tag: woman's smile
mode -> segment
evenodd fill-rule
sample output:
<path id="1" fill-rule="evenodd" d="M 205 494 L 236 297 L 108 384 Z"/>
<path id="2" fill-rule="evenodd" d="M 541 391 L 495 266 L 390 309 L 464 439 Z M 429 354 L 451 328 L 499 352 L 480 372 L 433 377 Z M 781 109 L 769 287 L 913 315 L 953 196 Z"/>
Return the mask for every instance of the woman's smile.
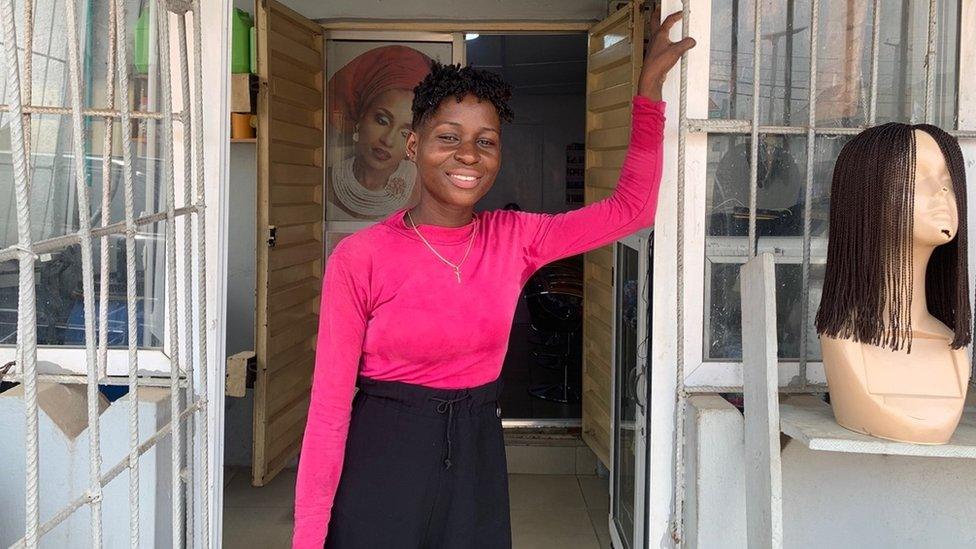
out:
<path id="1" fill-rule="evenodd" d="M 476 172 L 461 170 L 453 170 L 448 172 L 447 173 L 448 179 L 456 186 L 463 189 L 472 189 L 478 186 L 482 179 L 482 175 Z"/>

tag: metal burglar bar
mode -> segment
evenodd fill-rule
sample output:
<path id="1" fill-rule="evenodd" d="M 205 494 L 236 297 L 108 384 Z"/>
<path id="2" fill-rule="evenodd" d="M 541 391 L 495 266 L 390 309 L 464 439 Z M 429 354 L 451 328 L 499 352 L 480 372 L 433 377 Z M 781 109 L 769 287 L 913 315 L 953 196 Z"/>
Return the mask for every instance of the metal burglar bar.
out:
<path id="1" fill-rule="evenodd" d="M 815 153 L 816 99 L 816 82 L 817 74 L 815 69 L 818 65 L 818 44 L 817 40 L 818 32 L 819 0 L 811 0 L 810 39 L 810 52 L 811 58 L 809 80 L 809 114 L 807 132 L 807 144 L 806 180 L 804 188 L 804 208 L 803 227 L 802 290 L 805 297 L 809 292 L 811 204 Z M 803 298 L 801 302 L 801 308 L 802 328 L 801 332 L 799 373 L 802 388 L 807 386 L 807 350 L 808 340 L 806 332 L 808 325 L 808 299 Z M 879 34 L 876 26 L 873 30 L 875 38 Z M 872 79 L 872 89 L 877 87 Z M 876 0 L 875 9 L 879 7 Z M 879 17 L 876 10 L 875 18 Z M 874 107 L 870 107 L 873 113 Z"/>
<path id="2" fill-rule="evenodd" d="M 0 105 L 0 112 L 9 112 L 18 237 L 18 244 L 0 250 L 0 261 L 19 259 L 19 288 L 15 371 L 4 379 L 23 383 L 26 414 L 26 535 L 13 546 L 36 548 L 40 538 L 85 505 L 91 509 L 91 547 L 102 547 L 102 488 L 124 471 L 129 470 L 130 544 L 139 546 L 139 458 L 168 435 L 172 441 L 173 545 L 209 545 L 208 495 L 210 480 L 207 452 L 206 299 L 203 158 L 200 0 L 156 0 L 151 8 L 158 40 L 162 112 L 130 110 L 125 0 L 111 0 L 109 8 L 108 67 L 106 83 L 108 110 L 84 107 L 77 0 L 67 0 L 69 107 L 30 105 L 31 62 L 33 38 L 33 0 L 25 1 L 23 63 L 18 56 L 13 0 L 0 0 L 0 20 L 8 84 L 14 90 L 9 105 Z M 87 384 L 90 475 L 87 490 L 41 525 L 39 511 L 37 381 Z M 50 375 L 37 372 L 35 261 L 39 255 L 77 245 L 81 246 L 86 375 Z M 74 177 L 80 229 L 76 232 L 34 243 L 31 236 L 29 131 L 32 113 L 71 116 Z M 138 227 L 165 221 L 168 345 L 171 372 L 168 380 L 141 375 L 138 370 L 135 243 Z M 135 217 L 131 120 L 162 120 L 163 132 L 163 170 L 167 211 Z M 108 236 L 125 235 L 128 376 L 107 376 Z M 127 457 L 102 474 L 98 401 L 100 384 L 129 386 L 129 451 Z M 88 184 L 85 171 L 85 116 L 104 119 L 102 226 L 92 228 Z M 172 421 L 140 443 L 137 400 L 139 387 L 168 386 L 171 392 Z M 125 219 L 114 223 L 109 219 L 110 167 L 114 125 L 118 120 L 121 130 L 123 187 Z M 96 333 L 94 269 L 92 247 L 96 240 L 101 244 L 100 314 Z M 181 82 L 182 111 L 173 113 L 171 76 Z M 169 19 L 177 20 L 178 51 L 170 51 Z M 174 172 L 174 148 L 182 153 L 183 175 L 177 182 Z M 176 224 L 182 224 L 182 264 L 177 266 Z M 189 517 L 184 521 L 184 496 L 187 511 L 202 510 L 197 531 Z M 189 482 L 194 464 L 201 464 L 202 482 Z M 182 125 L 182 141 L 174 142 L 173 121 Z M 170 55 L 179 57 L 179 72 L 170 74 Z M 177 186 L 183 191 L 183 207 L 176 208 Z M 182 450 L 184 421 L 187 425 L 188 449 Z M 182 338 L 176 319 L 182 319 Z M 193 444 L 195 433 L 203 444 Z M 192 58 L 186 51 L 192 41 Z M 200 375 L 194 377 L 194 361 Z"/>
<path id="3" fill-rule="evenodd" d="M 682 546 L 684 532 L 683 505 L 685 494 L 685 476 L 683 460 L 684 432 L 684 417 L 687 398 L 692 393 L 742 391 L 742 386 L 710 387 L 695 386 L 691 391 L 685 387 L 684 314 L 685 240 L 686 140 L 689 133 L 725 134 L 751 134 L 750 156 L 748 256 L 756 256 L 756 205 L 759 137 L 764 134 L 805 135 L 807 140 L 807 152 L 803 230 L 802 283 L 802 323 L 799 366 L 800 382 L 797 386 L 781 388 L 784 393 L 824 392 L 825 386 L 809 384 L 807 373 L 809 272 L 810 268 L 810 206 L 816 136 L 854 135 L 875 124 L 877 111 L 880 16 L 880 0 L 873 0 L 873 20 L 871 44 L 870 91 L 866 125 L 858 127 L 816 127 L 817 31 L 820 5 L 818 0 L 811 0 L 809 88 L 809 116 L 806 126 L 775 126 L 760 124 L 760 88 L 762 0 L 753 0 L 754 14 L 753 109 L 751 120 L 731 119 L 693 119 L 687 117 L 688 61 L 683 57 L 680 68 L 680 95 L 678 124 L 677 205 L 677 311 L 677 357 L 675 447 L 675 485 L 674 490 L 672 536 L 677 546 Z M 924 115 L 926 123 L 933 123 L 938 0 L 929 0 L 926 38 Z M 682 0 L 684 21 L 682 34 L 686 37 L 692 15 L 710 17 L 708 13 L 694 13 L 691 7 L 695 0 Z M 946 130 L 958 139 L 976 139 L 976 130 Z"/>

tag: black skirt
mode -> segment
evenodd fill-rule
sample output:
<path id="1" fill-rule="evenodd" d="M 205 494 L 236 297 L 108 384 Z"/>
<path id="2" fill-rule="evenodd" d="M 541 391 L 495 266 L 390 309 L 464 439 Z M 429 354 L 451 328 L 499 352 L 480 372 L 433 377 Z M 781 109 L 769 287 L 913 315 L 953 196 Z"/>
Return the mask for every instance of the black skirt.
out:
<path id="1" fill-rule="evenodd" d="M 441 549 L 465 548 L 510 549 L 511 535 L 507 467 L 498 401 L 501 389 L 501 379 L 471 389 L 445 390 L 398 382 L 381 381 L 360 377 L 354 401 L 341 478 L 334 501 L 325 547 L 333 549 Z"/>

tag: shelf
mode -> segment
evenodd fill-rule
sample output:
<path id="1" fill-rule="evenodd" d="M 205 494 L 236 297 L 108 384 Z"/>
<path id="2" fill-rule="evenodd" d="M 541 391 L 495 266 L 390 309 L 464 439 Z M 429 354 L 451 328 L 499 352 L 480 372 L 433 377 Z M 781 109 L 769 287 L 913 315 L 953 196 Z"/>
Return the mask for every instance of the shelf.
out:
<path id="1" fill-rule="evenodd" d="M 780 406 L 780 425 L 782 432 L 805 445 L 812 450 L 852 453 L 951 458 L 976 459 L 976 416 L 967 408 L 959 425 L 949 443 L 942 445 L 928 445 L 898 442 L 880 439 L 848 430 L 836 423 L 830 406 L 818 398 L 810 396 L 788 398 Z"/>
<path id="2" fill-rule="evenodd" d="M 230 141 L 232 143 L 256 143 L 257 139 L 258 138 L 231 138 Z"/>

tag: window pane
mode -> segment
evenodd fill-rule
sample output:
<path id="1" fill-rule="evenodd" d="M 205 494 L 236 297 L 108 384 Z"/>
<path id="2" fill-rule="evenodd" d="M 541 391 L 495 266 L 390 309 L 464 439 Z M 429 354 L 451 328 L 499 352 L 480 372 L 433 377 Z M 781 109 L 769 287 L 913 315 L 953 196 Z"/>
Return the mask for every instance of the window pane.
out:
<path id="1" fill-rule="evenodd" d="M 71 116 L 34 114 L 31 121 L 31 211 L 32 237 L 35 242 L 75 232 L 79 229 Z M 35 265 L 37 299 L 38 345 L 83 345 L 84 334 L 81 255 L 79 244 L 41 255 Z M 161 347 L 163 336 L 164 256 L 163 223 L 140 226 L 135 245 L 138 343 L 141 347 Z M 158 121 L 140 120 L 131 127 L 133 161 L 132 166 L 134 214 L 139 217 L 166 210 L 161 177 L 161 125 Z M 127 346 L 126 271 L 126 248 L 123 234 L 108 236 L 109 258 L 109 345 Z M 104 119 L 86 117 L 87 151 L 82 167 L 89 183 L 91 221 L 93 228 L 102 225 L 102 166 Z M 16 316 L 19 266 L 15 260 L 0 264 L 0 345 L 10 345 L 16 343 Z M 121 127 L 117 122 L 114 126 L 110 165 L 109 224 L 125 219 Z M 9 125 L 0 128 L 0 196 L 14 197 Z M 0 248 L 15 244 L 18 238 L 15 203 L 12 199 L 0 204 Z M 96 239 L 93 243 L 94 276 L 96 309 L 100 292 L 100 242 Z"/>
<path id="2" fill-rule="evenodd" d="M 737 361 L 742 358 L 740 285 L 739 272 L 743 262 L 729 263 L 712 263 L 705 266 L 712 301 L 706 305 L 707 323 L 705 329 L 705 355 L 707 360 L 716 361 L 730 360 Z M 802 328 L 801 290 L 802 286 L 802 264 L 789 257 L 789 263 L 778 262 L 783 258 L 777 257 L 776 272 L 777 337 L 779 345 L 778 356 L 782 359 L 795 359 L 799 356 L 800 336 Z M 813 339 L 809 340 L 808 346 L 817 340 L 811 323 L 808 327 L 808 335 L 813 334 Z M 811 287 L 815 273 L 811 270 Z M 811 313 L 811 320 L 816 311 L 814 307 Z M 814 353 L 807 353 L 819 356 L 819 349 Z M 819 279 L 823 278 L 821 265 Z"/>
<path id="3" fill-rule="evenodd" d="M 807 358 L 821 359 L 813 323 L 820 300 L 827 246 L 830 184 L 837 155 L 850 136 L 817 136 L 814 151 L 811 196 L 809 295 L 803 295 L 802 267 L 806 150 L 806 136 L 763 135 L 759 144 L 756 226 L 757 250 L 772 252 L 776 256 L 779 354 L 785 360 L 799 357 L 804 322 L 801 306 L 807 300 Z M 738 269 L 748 259 L 750 139 L 748 135 L 709 135 L 707 177 L 704 354 L 705 360 L 737 360 L 741 358 L 741 335 Z M 818 26 L 817 127 L 858 127 L 867 123 L 871 89 L 872 1 L 821 0 Z M 808 119 L 810 1 L 765 2 L 763 10 L 760 124 L 806 126 Z M 876 124 L 892 121 L 919 122 L 924 121 L 925 66 L 928 32 L 928 2 L 903 2 L 881 2 Z M 710 117 L 750 119 L 752 112 L 753 1 L 717 0 L 712 3 Z M 956 128 L 959 2 L 938 2 L 934 69 L 933 122 L 947 129 Z"/>
<path id="4" fill-rule="evenodd" d="M 899 2 L 882 2 L 882 22 L 880 29 L 878 108 L 877 123 L 891 121 L 924 122 L 925 70 L 926 43 L 928 23 L 928 2 L 911 2 L 903 0 Z M 934 73 L 935 81 L 933 98 L 934 124 L 947 129 L 955 129 L 957 122 L 957 103 L 959 2 L 941 1 L 937 3 L 937 27 L 935 41 L 936 64 Z"/>
<path id="5" fill-rule="evenodd" d="M 73 125 L 71 115 L 34 115 L 30 119 L 31 234 L 35 242 L 75 232 L 79 229 L 78 202 L 75 175 L 80 168 L 88 184 L 92 227 L 124 220 L 122 130 L 131 136 L 134 214 L 137 218 L 166 210 L 161 178 L 162 130 L 160 121 L 134 118 L 127 129 L 114 122 L 112 151 L 104 151 L 105 119 L 84 117 L 84 158 L 79 160 L 73 151 Z M 41 255 L 35 265 L 39 345 L 81 345 L 84 341 L 84 323 L 80 245 L 76 245 Z M 64 0 L 34 3 L 34 30 L 31 42 L 31 104 L 70 107 L 67 35 Z M 163 223 L 141 226 L 135 238 L 137 341 L 140 347 L 162 347 L 163 334 L 164 260 Z M 128 0 L 126 25 L 130 91 L 127 97 L 119 97 L 133 110 L 160 110 L 159 68 L 149 4 Z M 82 63 L 82 100 L 85 107 L 108 108 L 107 89 L 109 45 L 109 7 L 113 0 L 84 0 L 78 4 L 79 38 Z M 122 346 L 128 344 L 126 294 L 126 246 L 123 234 L 92 242 L 96 309 L 99 303 L 101 246 L 108 247 L 109 345 Z M 10 142 L 9 113 L 0 114 L 0 195 L 12 198 L 0 204 L 0 248 L 18 241 Z M 15 344 L 19 264 L 14 260 L 0 264 L 0 345 Z M 109 219 L 102 219 L 103 155 L 109 153 Z M 18 25 L 18 50 L 24 50 L 23 0 L 13 1 Z M 0 96 L 8 97 L 16 91 L 6 83 L 6 69 L 0 72 Z"/>
<path id="6" fill-rule="evenodd" d="M 737 360 L 741 358 L 741 314 L 738 271 L 748 259 L 750 136 L 714 135 L 708 137 L 708 162 L 706 204 L 706 227 L 704 356 L 708 360 Z M 802 259 L 806 141 L 805 136 L 763 135 L 760 142 L 757 194 L 756 237 L 759 252 L 773 252 L 777 263 L 778 330 L 781 357 L 798 357 L 802 322 L 799 297 L 802 293 Z M 811 231 L 825 231 L 825 221 L 812 218 Z M 829 186 L 829 178 L 815 178 L 815 187 Z M 826 193 L 821 190 L 814 194 L 815 209 Z"/>
<path id="7" fill-rule="evenodd" d="M 809 64 L 809 2 L 788 0 L 763 0 L 763 19 L 761 33 L 760 102 L 760 122 L 764 125 L 784 125 L 805 124 L 808 102 Z M 711 33 L 710 117 L 748 119 L 752 118 L 754 30 L 755 13 L 753 0 L 718 0 L 712 2 Z"/>
<path id="8" fill-rule="evenodd" d="M 80 247 L 76 245 L 50 254 L 43 254 L 35 266 L 37 326 L 37 345 L 57 345 L 84 346 L 84 311 L 82 287 L 83 282 Z M 161 223 L 156 226 L 148 226 L 136 236 L 135 256 L 136 266 L 136 291 L 137 345 L 146 348 L 160 348 L 163 343 L 163 318 L 164 308 L 162 279 L 149 276 L 147 265 L 162 265 L 163 231 Z M 128 343 L 126 292 L 126 247 L 122 234 L 109 238 L 109 278 L 108 341 L 109 347 L 125 347 Z M 16 318 L 19 268 L 16 261 L 0 262 L 0 345 L 16 344 Z M 97 339 L 100 287 L 100 246 L 96 241 L 93 246 L 96 334 Z"/>
<path id="9" fill-rule="evenodd" d="M 821 0 L 818 18 L 817 121 L 818 126 L 851 127 L 866 124 L 870 94 L 873 3 L 869 0 Z M 761 39 L 760 123 L 764 125 L 806 125 L 809 117 L 810 23 L 810 0 L 764 0 Z M 879 41 L 877 123 L 894 120 L 924 120 L 925 67 L 928 21 L 928 2 L 882 2 Z M 753 2 L 749 0 L 717 0 L 712 2 L 711 27 L 710 117 L 748 119 L 752 117 L 754 20 Z M 934 97 L 934 123 L 947 128 L 955 128 L 959 4 L 945 1 L 938 3 Z"/>
<path id="10" fill-rule="evenodd" d="M 637 421 L 639 407 L 637 393 L 637 373 L 640 366 L 638 355 L 638 315 L 640 311 L 638 285 L 638 249 L 617 243 L 617 273 L 615 296 L 617 311 L 615 336 L 616 362 L 614 383 L 618 397 L 615 401 L 615 422 L 613 426 L 614 462 L 614 493 L 612 513 L 614 525 L 626 547 L 630 547 L 636 521 L 635 508 L 636 455 L 638 442 Z"/>
<path id="11" fill-rule="evenodd" d="M 68 56 L 67 0 L 47 0 L 33 3 L 33 25 L 31 68 L 31 104 L 65 107 L 70 106 Z M 109 9 L 115 0 L 83 0 L 77 3 L 78 35 L 82 65 L 82 100 L 86 107 L 108 108 L 106 81 L 108 66 L 110 31 Z M 127 49 L 131 86 L 140 78 L 152 74 L 154 82 L 159 74 L 156 51 L 155 30 L 149 12 L 154 3 L 127 0 Z M 13 0 L 17 34 L 18 50 L 24 49 L 24 0 Z M 0 95 L 9 99 L 11 90 L 7 89 L 5 62 L 0 59 Z"/>

